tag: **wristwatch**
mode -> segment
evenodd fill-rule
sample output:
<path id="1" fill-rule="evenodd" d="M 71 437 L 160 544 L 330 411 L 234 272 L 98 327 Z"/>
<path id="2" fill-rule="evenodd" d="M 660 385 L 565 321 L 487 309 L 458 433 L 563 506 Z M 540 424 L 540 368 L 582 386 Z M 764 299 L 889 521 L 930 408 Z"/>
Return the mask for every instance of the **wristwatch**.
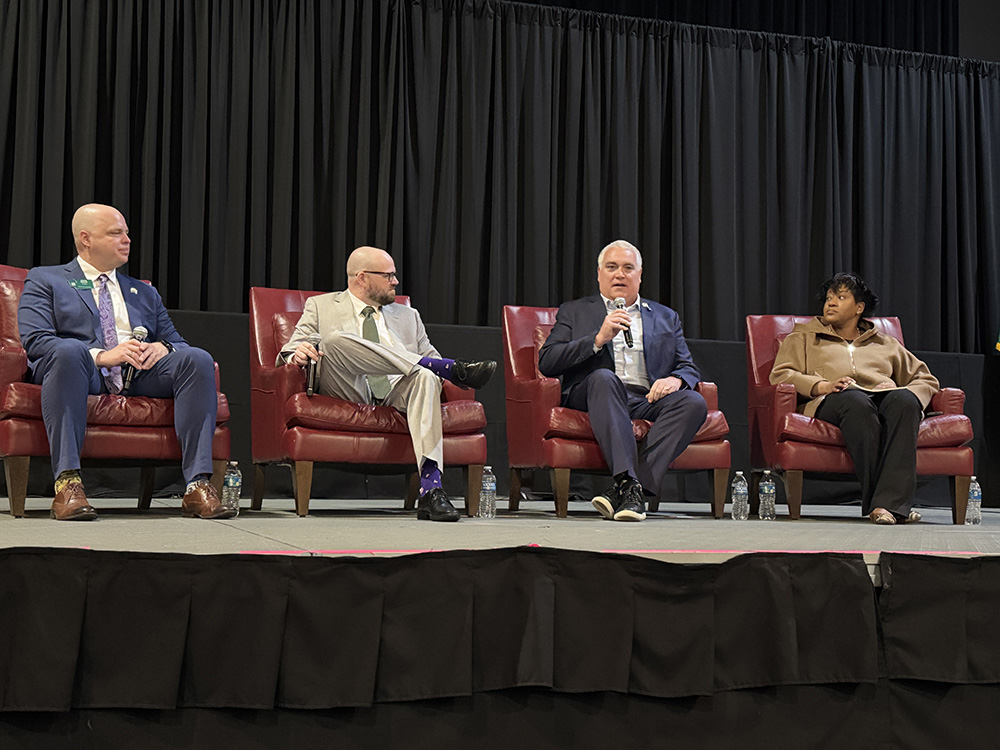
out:
<path id="1" fill-rule="evenodd" d="M 172 353 L 175 351 L 175 347 L 170 342 L 166 341 L 162 341 L 159 343 L 161 343 L 165 346 L 168 351 L 168 353 Z"/>

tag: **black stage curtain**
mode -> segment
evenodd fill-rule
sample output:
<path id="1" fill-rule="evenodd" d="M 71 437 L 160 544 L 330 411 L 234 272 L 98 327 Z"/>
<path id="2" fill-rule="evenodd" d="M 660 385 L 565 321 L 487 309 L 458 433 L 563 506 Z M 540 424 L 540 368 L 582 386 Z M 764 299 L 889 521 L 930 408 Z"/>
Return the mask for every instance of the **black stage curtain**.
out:
<path id="1" fill-rule="evenodd" d="M 627 237 L 645 251 L 644 294 L 678 308 L 692 337 L 741 340 L 746 313 L 813 311 L 815 288 L 832 272 L 852 268 L 865 275 L 884 299 L 883 312 L 902 316 L 913 349 L 991 351 L 1000 322 L 1000 228 L 994 215 L 1000 199 L 1000 65 L 802 37 L 704 27 L 491 0 L 390 0 L 346 2 L 133 0 L 7 1 L 0 8 L 0 255 L 15 266 L 60 262 L 72 256 L 68 221 L 76 205 L 92 199 L 121 206 L 136 238 L 130 272 L 155 282 L 171 308 L 244 311 L 249 285 L 342 289 L 345 253 L 367 241 L 394 253 L 407 291 L 430 322 L 497 326 L 503 304 L 551 305 L 595 290 L 595 253 L 612 238 Z"/>
<path id="2" fill-rule="evenodd" d="M 959 30 L 958 0 L 524 0 L 534 4 L 643 17 L 701 25 L 813 37 L 829 37 L 835 40 L 936 54 L 957 55 Z"/>
<path id="3" fill-rule="evenodd" d="M 692 747 L 899 748 L 990 747 L 1000 729 L 1000 650 L 989 626 L 1000 602 L 1000 561 L 994 558 L 954 559 L 882 553 L 882 588 L 874 588 L 861 555 L 756 553 L 718 564 L 679 565 L 628 556 L 538 548 L 450 552 L 372 559 L 173 555 L 45 549 L 0 551 L 0 736 L 5 748 L 175 747 L 296 745 L 350 747 Z"/>

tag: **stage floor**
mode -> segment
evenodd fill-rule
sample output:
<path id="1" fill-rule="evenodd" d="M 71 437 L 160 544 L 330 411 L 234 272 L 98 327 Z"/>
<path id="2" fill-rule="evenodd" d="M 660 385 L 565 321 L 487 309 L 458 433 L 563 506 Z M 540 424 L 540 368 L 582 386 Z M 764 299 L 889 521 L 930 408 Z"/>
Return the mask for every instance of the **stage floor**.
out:
<path id="1" fill-rule="evenodd" d="M 296 517 L 291 498 L 266 499 L 263 511 L 249 512 L 247 499 L 240 517 L 220 522 L 181 518 L 178 499 L 155 500 L 149 512 L 137 512 L 135 499 L 93 499 L 101 518 L 90 523 L 60 523 L 48 519 L 49 498 L 28 498 L 24 519 L 10 517 L 6 500 L 0 497 L 0 547 L 73 547 L 99 550 L 217 554 L 239 553 L 380 556 L 458 549 L 508 548 L 527 545 L 601 552 L 621 552 L 673 562 L 720 562 L 744 552 L 767 551 L 809 552 L 832 551 L 863 553 L 873 573 L 881 551 L 959 556 L 1000 555 L 1000 509 L 984 509 L 982 526 L 953 526 L 948 508 L 920 508 L 924 520 L 916 524 L 877 526 L 862 518 L 856 506 L 806 506 L 801 520 L 789 521 L 782 505 L 776 522 L 714 520 L 704 504 L 664 504 L 643 523 L 618 523 L 601 519 L 588 503 L 571 503 L 569 518 L 556 519 L 551 502 L 525 502 L 517 513 L 508 513 L 504 499 L 494 520 L 463 518 L 457 524 L 417 521 L 412 511 L 404 511 L 401 500 L 312 500 L 309 517 Z"/>

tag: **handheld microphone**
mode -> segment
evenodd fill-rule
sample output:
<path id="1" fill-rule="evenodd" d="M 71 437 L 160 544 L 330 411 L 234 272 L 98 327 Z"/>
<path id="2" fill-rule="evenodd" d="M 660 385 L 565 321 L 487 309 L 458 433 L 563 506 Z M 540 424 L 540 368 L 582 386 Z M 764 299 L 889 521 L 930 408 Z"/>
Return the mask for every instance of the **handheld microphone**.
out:
<path id="1" fill-rule="evenodd" d="M 625 328 L 623 331 L 625 342 L 628 348 L 633 348 L 633 337 L 630 328 Z M 617 297 L 614 301 L 614 307 L 619 310 L 626 310 L 626 304 L 623 297 Z"/>
<path id="2" fill-rule="evenodd" d="M 133 365 L 127 363 L 122 366 L 123 386 L 121 393 L 123 395 L 128 395 L 136 369 Z M 133 329 L 131 339 L 144 342 L 148 334 L 147 329 L 142 326 L 138 326 Z"/>
<path id="3" fill-rule="evenodd" d="M 310 398 L 314 393 L 318 382 L 320 362 L 310 358 L 307 364 L 306 379 L 306 393 Z M 318 350 L 321 340 L 321 335 L 313 333 L 307 337 L 307 342 Z"/>

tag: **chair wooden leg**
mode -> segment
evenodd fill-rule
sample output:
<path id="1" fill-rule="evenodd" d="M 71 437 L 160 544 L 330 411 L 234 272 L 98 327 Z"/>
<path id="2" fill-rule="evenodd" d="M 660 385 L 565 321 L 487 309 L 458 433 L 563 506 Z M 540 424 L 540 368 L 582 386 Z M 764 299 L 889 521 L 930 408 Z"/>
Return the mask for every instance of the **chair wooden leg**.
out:
<path id="1" fill-rule="evenodd" d="M 796 520 L 800 518 L 803 486 L 803 471 L 785 471 L 783 476 L 789 516 L 790 519 Z"/>
<path id="2" fill-rule="evenodd" d="M 11 515 L 17 518 L 23 518 L 28 479 L 30 456 L 8 456 L 3 458 L 5 478 L 7 487 Z"/>
<path id="3" fill-rule="evenodd" d="M 750 512 L 753 517 L 759 515 L 759 483 L 762 473 L 757 470 L 750 470 L 748 480 L 748 489 L 750 508 Z"/>
<path id="4" fill-rule="evenodd" d="M 420 485 L 420 479 L 419 472 L 414 471 L 406 474 L 407 487 L 407 491 L 404 503 L 404 509 L 411 510 L 415 509 L 416 501 L 419 495 Z"/>
<path id="5" fill-rule="evenodd" d="M 296 512 L 301 517 L 308 515 L 313 469 L 313 462 L 309 461 L 295 461 L 293 464 L 293 489 L 295 497 Z"/>
<path id="6" fill-rule="evenodd" d="M 137 506 L 139 510 L 148 510 L 151 506 L 151 502 L 155 484 L 155 467 L 151 466 L 142 466 L 140 470 L 140 493 Z"/>
<path id="7" fill-rule="evenodd" d="M 472 517 L 477 515 L 478 513 L 482 483 L 482 477 L 484 470 L 484 465 L 469 465 L 463 468 L 465 477 L 466 489 L 466 515 Z"/>
<path id="8" fill-rule="evenodd" d="M 510 486 L 509 493 L 509 503 L 508 507 L 511 512 L 519 511 L 519 503 L 521 498 L 522 488 L 522 482 L 521 469 L 511 467 L 509 471 Z"/>
<path id="9" fill-rule="evenodd" d="M 224 480 L 226 469 L 228 465 L 228 461 L 224 460 L 212 460 L 213 471 L 210 482 L 215 489 L 221 499 Z"/>
<path id="10" fill-rule="evenodd" d="M 964 525 L 966 517 L 969 487 L 971 483 L 971 476 L 954 476 L 949 478 L 949 485 L 951 500 L 953 524 L 958 525 Z"/>
<path id="11" fill-rule="evenodd" d="M 723 469 L 715 469 L 713 473 L 714 483 L 714 494 L 712 506 L 713 517 L 717 519 L 723 518 L 726 499 L 726 495 L 729 484 L 729 478 L 730 470 L 727 468 Z"/>
<path id="12" fill-rule="evenodd" d="M 552 482 L 552 487 L 555 499 L 556 515 L 559 518 L 565 518 L 568 514 L 568 505 L 571 470 L 566 468 L 555 468 L 551 470 Z"/>
<path id="13" fill-rule="evenodd" d="M 252 497 L 251 510 L 257 511 L 261 510 L 265 487 L 265 477 L 266 465 L 261 463 L 255 463 L 254 466 L 253 492 Z"/>

